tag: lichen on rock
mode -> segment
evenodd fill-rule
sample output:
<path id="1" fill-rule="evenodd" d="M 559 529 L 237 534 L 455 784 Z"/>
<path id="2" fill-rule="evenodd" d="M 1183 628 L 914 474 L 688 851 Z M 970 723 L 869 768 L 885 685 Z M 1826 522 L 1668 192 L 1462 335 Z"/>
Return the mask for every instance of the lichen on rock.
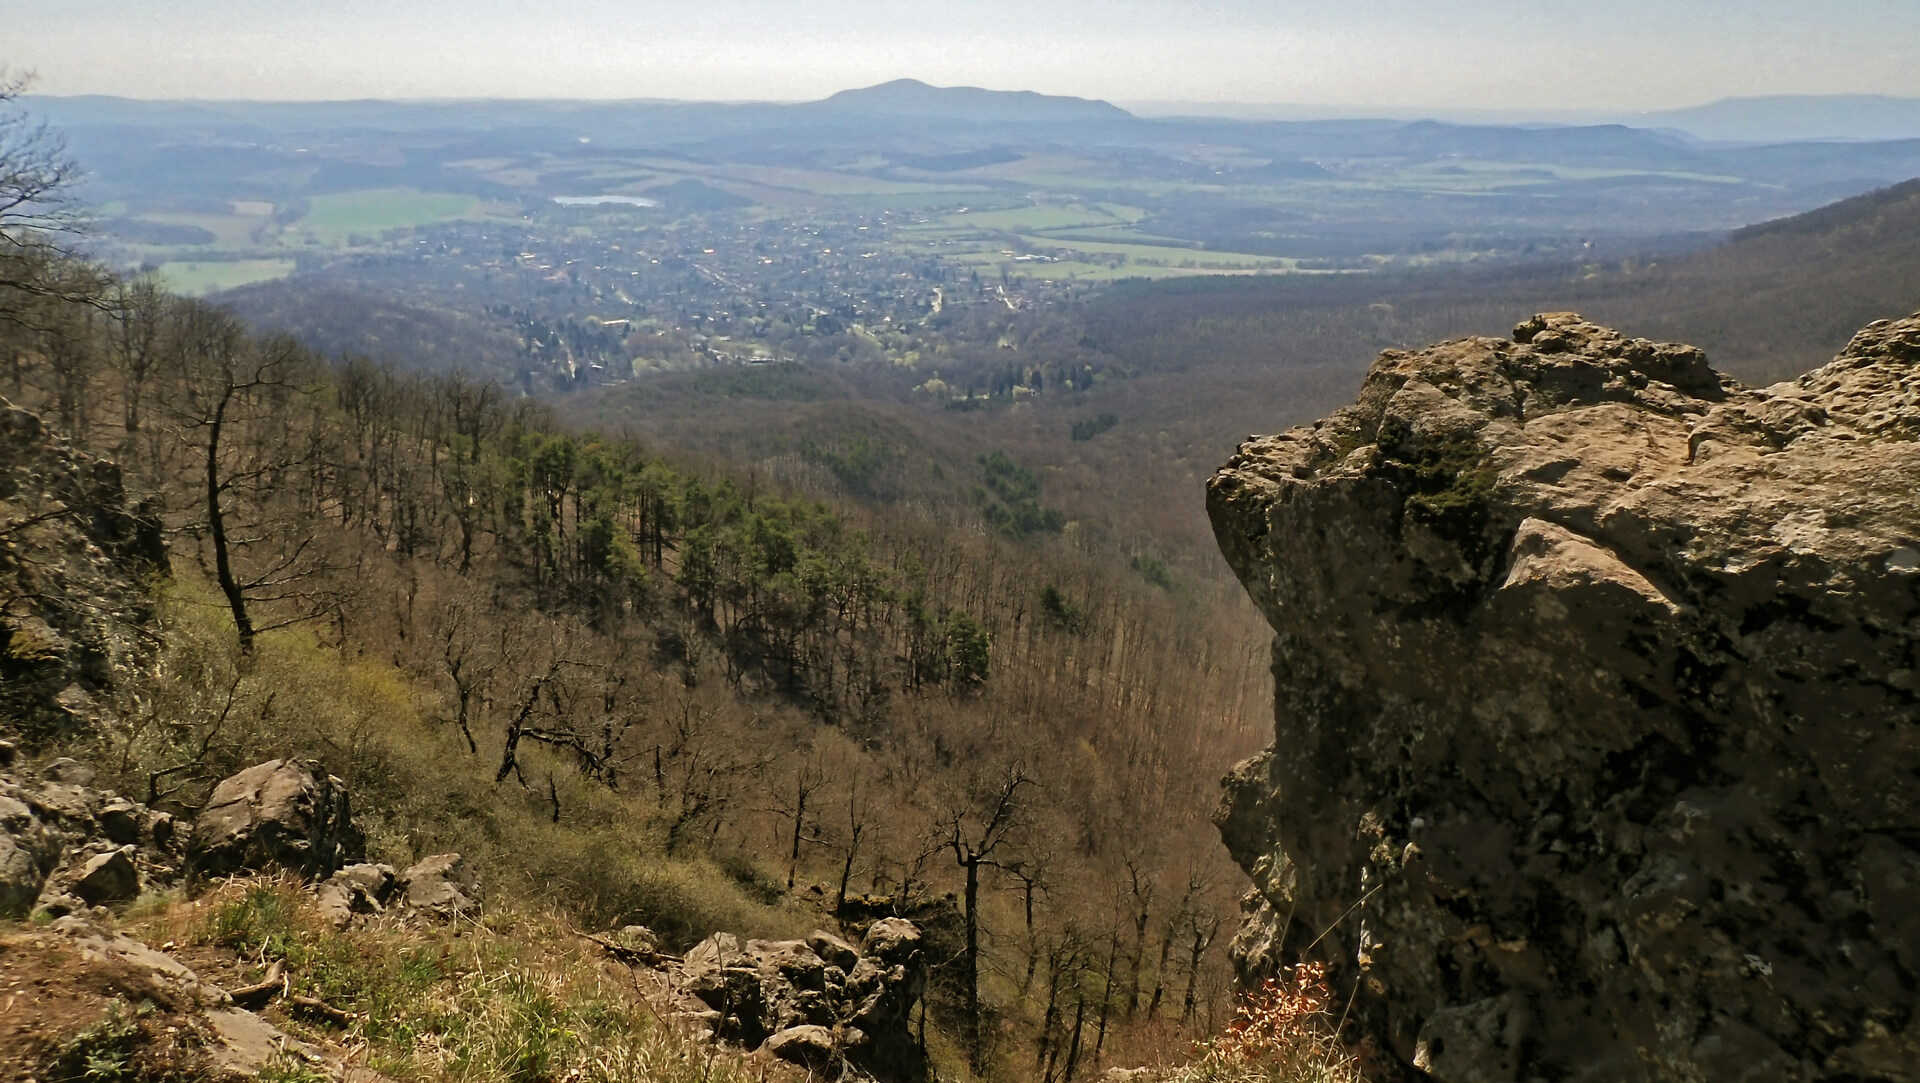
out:
<path id="1" fill-rule="evenodd" d="M 1750 390 L 1714 371 L 1698 348 L 1639 340 L 1563 312 L 1533 317 L 1506 339 L 1474 338 L 1381 355 L 1353 405 L 1314 425 L 1247 442 L 1208 485 L 1208 507 L 1222 551 L 1274 628 L 1275 745 L 1230 776 L 1219 820 L 1228 847 L 1255 882 L 1234 958 L 1253 979 L 1311 945 L 1341 981 L 1359 984 L 1356 1023 L 1411 1071 L 1446 1080 L 1905 1079 L 1920 1059 L 1920 831 L 1920 316 L 1870 325 L 1830 364 L 1791 383 Z"/>

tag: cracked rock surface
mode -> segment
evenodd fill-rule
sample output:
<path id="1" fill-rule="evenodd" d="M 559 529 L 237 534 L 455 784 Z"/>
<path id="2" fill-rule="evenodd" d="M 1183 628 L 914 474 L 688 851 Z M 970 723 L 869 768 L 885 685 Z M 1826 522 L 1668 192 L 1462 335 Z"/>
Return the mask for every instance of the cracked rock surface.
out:
<path id="1" fill-rule="evenodd" d="M 889 918 L 871 923 L 857 948 L 829 932 L 817 931 L 805 939 L 786 941 L 741 940 L 729 933 L 717 933 L 693 947 L 676 967 L 674 981 L 687 1007 L 686 1015 L 715 1035 L 819 1073 L 843 1066 L 885 1080 L 919 1080 L 928 1076 L 924 1054 L 912 1032 L 912 1011 L 925 992 L 928 965 L 920 929 L 904 919 Z"/>
<path id="2" fill-rule="evenodd" d="M 1288 434 L 1250 439 L 1208 485 L 1208 509 L 1223 553 L 1275 630 L 1276 726 L 1273 748 L 1234 770 L 1218 818 L 1227 846 L 1255 883 L 1234 955 L 1245 979 L 1260 979 L 1311 943 L 1340 983 L 1359 982 L 1356 1021 L 1409 1074 L 1448 1081 L 1909 1080 L 1920 1051 L 1920 669 L 1920 316 L 1870 325 L 1830 364 L 1789 383 L 1751 390 L 1714 371 L 1698 348 L 1639 340 L 1561 312 L 1531 318 L 1507 338 L 1471 338 L 1379 358 L 1353 406 Z"/>
<path id="3" fill-rule="evenodd" d="M 0 735 L 24 739 L 29 747 L 86 732 L 96 722 L 117 681 L 148 658 L 153 650 L 152 604 L 144 583 L 168 564 L 155 509 L 128 501 L 118 466 L 75 449 L 34 415 L 0 397 Z"/>

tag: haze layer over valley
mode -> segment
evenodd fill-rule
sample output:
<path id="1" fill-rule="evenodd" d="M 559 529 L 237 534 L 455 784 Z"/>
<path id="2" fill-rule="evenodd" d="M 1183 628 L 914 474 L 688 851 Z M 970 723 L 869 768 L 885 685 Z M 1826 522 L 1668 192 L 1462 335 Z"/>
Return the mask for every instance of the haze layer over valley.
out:
<path id="1" fill-rule="evenodd" d="M 1140 69 L 1141 105 L 897 78 L 729 99 L 523 97 L 506 74 L 486 95 L 298 101 L 0 92 L 0 983 L 63 974 L 20 1023 L 0 1019 L 0 1068 L 43 1078 L 1355 1083 L 1778 1077 L 1893 1082 L 1920 1056 L 1911 920 L 1920 513 L 1906 479 L 1920 422 L 1920 100 L 1869 52 L 1847 82 L 1806 65 L 1807 86 L 1731 73 L 1744 38 L 1683 97 L 1650 76 L 1629 106 L 1580 99 L 1581 82 L 1412 109 L 1356 74 L 1343 107 L 1187 105 L 1167 73 Z M 1465 50 L 1491 87 L 1525 79 L 1464 42 L 1538 28 L 1490 5 L 1458 16 Z"/>

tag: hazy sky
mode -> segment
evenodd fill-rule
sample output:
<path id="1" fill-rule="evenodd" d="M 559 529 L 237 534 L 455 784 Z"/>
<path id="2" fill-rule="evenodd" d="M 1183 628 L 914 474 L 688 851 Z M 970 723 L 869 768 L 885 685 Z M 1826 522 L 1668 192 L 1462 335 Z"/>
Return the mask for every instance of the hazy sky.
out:
<path id="1" fill-rule="evenodd" d="M 1371 0 L 1201 0 L 1185 4 L 1122 0 L 817 0 L 800 4 L 763 0 L 547 0 L 9 0 L 0 29 L 0 64 L 39 72 L 36 91 L 160 97 L 333 98 L 358 97 L 633 97 L 802 99 L 898 77 L 1134 101 L 1156 99 L 1390 106 L 1641 109 L 1750 94 L 1860 92 L 1920 96 L 1920 0 Z"/>

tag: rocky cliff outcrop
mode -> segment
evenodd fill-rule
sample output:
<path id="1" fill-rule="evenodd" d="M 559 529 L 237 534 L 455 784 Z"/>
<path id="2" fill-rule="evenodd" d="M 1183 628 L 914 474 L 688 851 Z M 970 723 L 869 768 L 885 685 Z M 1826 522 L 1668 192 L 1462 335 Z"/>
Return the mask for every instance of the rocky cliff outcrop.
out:
<path id="1" fill-rule="evenodd" d="M 1920 389 L 1920 316 L 1870 325 L 1830 364 L 1790 383 L 1750 390 L 1713 371 L 1699 349 L 1629 338 L 1568 313 L 1522 323 L 1510 339 L 1473 338 L 1379 358 L 1353 405 L 1310 427 L 1248 441 L 1208 485 L 1208 508 L 1223 552 L 1275 630 L 1276 743 L 1233 773 L 1219 818 L 1225 840 L 1256 885 L 1234 955 L 1249 978 L 1308 948 L 1358 989 L 1357 1024 L 1409 1072 L 1447 1081 L 1912 1080 L 1920 1049 Z"/>
<path id="2" fill-rule="evenodd" d="M 158 519 L 127 500 L 117 466 L 73 449 L 47 429 L 37 416 L 0 399 L 0 729 L 32 742 L 88 723 L 97 711 L 96 698 L 148 651 L 145 627 L 152 617 L 143 581 L 166 564 Z"/>
<path id="3" fill-rule="evenodd" d="M 683 1012 L 716 1036 L 837 1079 L 847 1067 L 864 1076 L 891 1081 L 916 1080 L 926 1077 L 925 1056 L 911 1029 L 912 1011 L 926 989 L 927 966 L 920 929 L 901 918 L 874 921 L 857 948 L 828 932 L 817 931 L 802 941 L 741 941 L 731 934 L 719 933 L 696 945 L 678 965 L 673 979 L 685 1003 Z"/>

